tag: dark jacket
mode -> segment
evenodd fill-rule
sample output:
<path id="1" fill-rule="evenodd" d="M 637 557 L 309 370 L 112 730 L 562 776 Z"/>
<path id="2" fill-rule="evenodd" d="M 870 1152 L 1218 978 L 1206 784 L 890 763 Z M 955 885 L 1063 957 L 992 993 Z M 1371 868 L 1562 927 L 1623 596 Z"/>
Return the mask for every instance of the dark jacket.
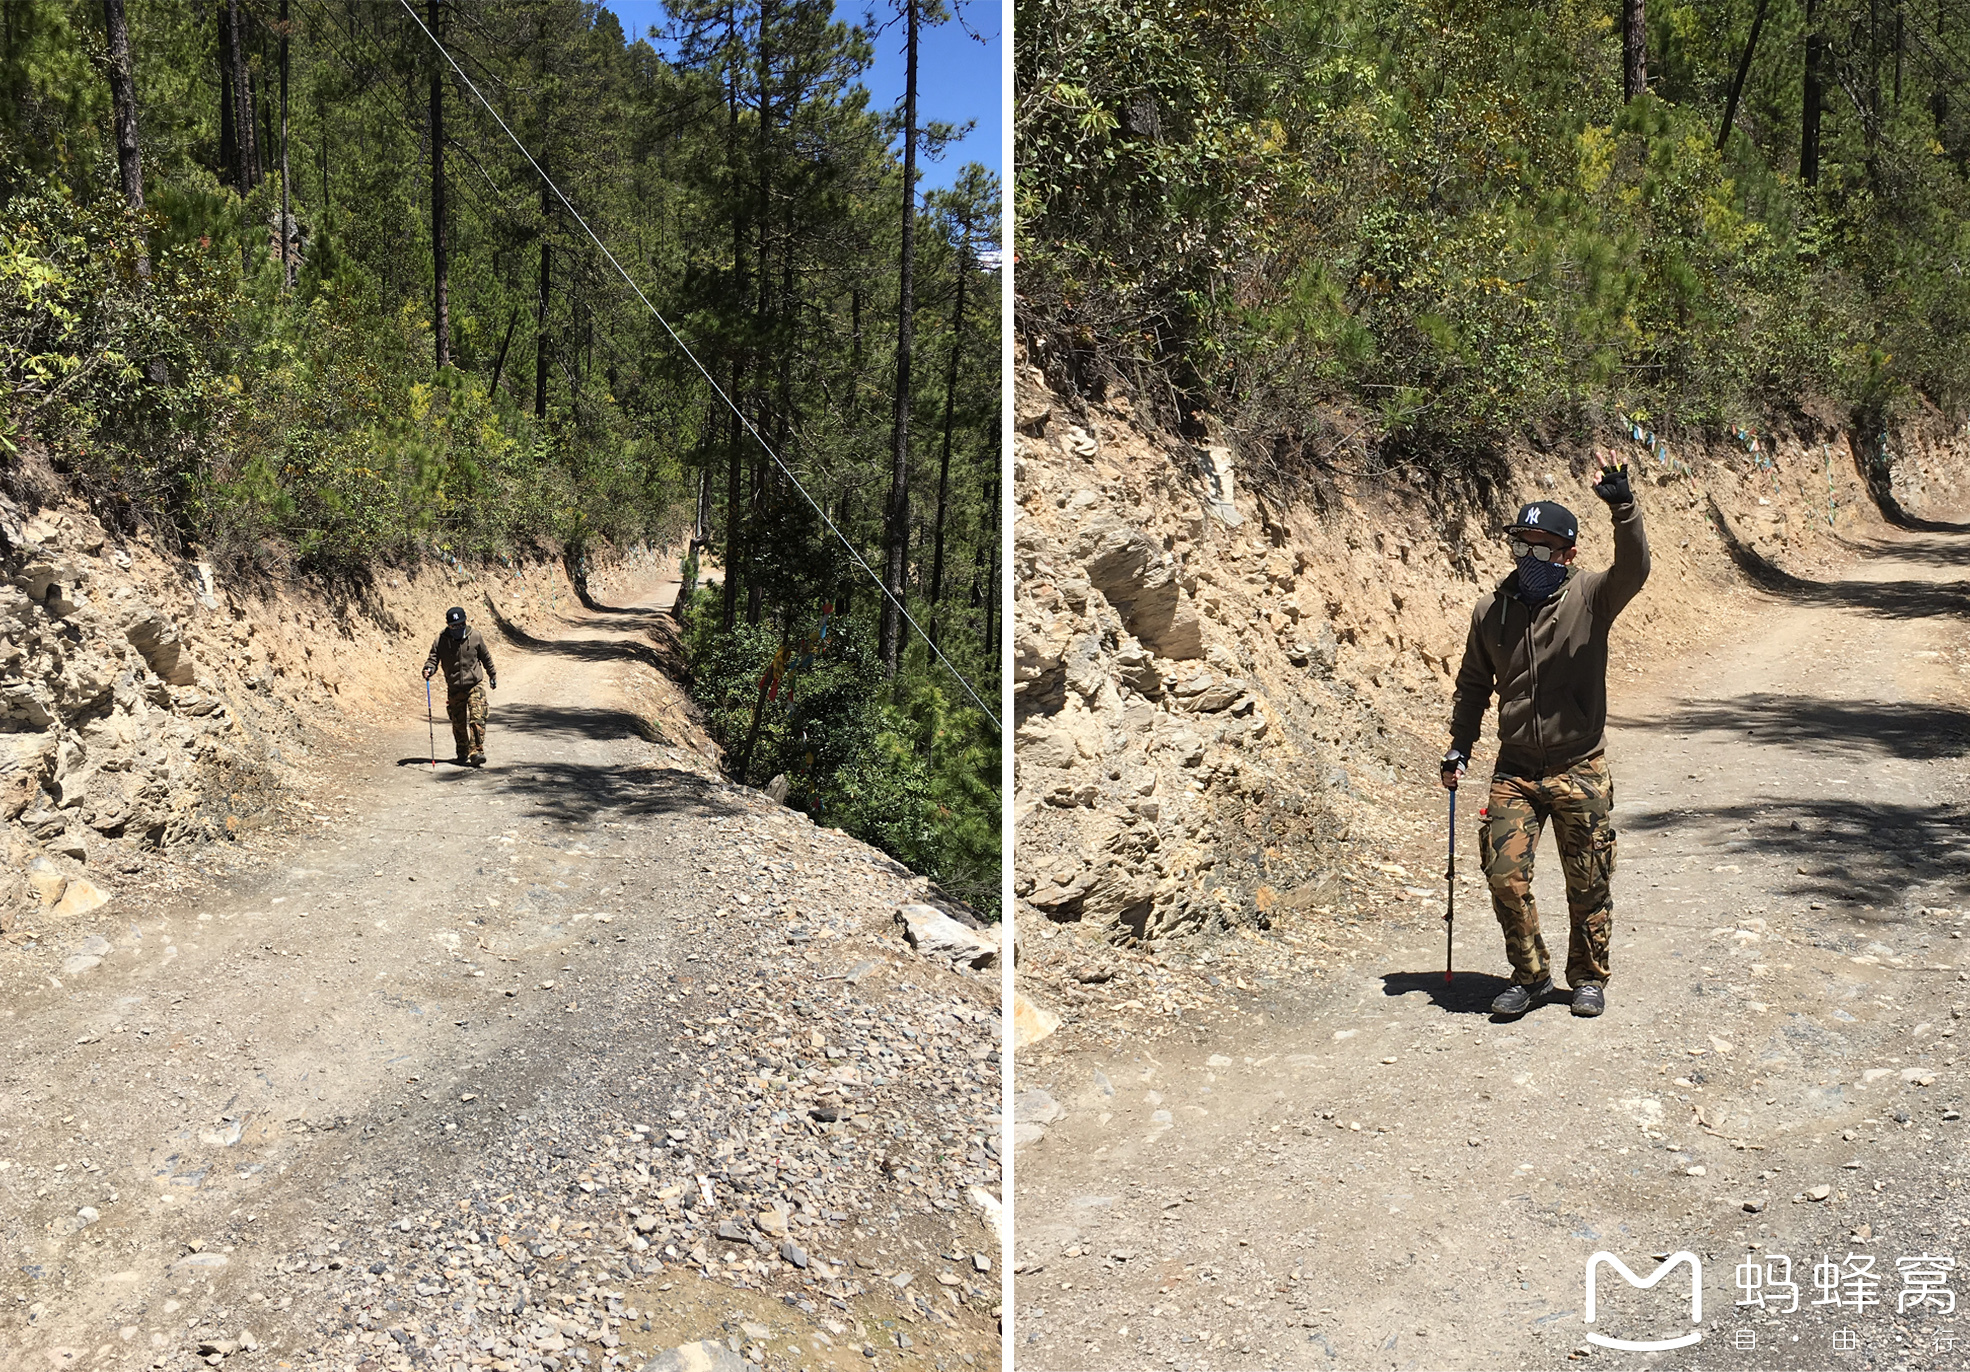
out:
<path id="1" fill-rule="evenodd" d="M 496 686 L 496 670 L 482 636 L 477 629 L 468 625 L 462 638 L 453 634 L 449 626 L 438 635 L 425 664 L 425 671 L 429 673 L 442 667 L 448 694 L 464 693 L 483 681 Z"/>
<path id="2" fill-rule="evenodd" d="M 1603 753 L 1607 705 L 1606 674 L 1609 626 L 1642 588 L 1651 564 L 1638 503 L 1614 508 L 1615 555 L 1612 567 L 1602 572 L 1569 571 L 1559 590 L 1535 607 L 1519 598 L 1516 570 L 1476 605 L 1454 691 L 1451 724 L 1452 747 L 1469 757 L 1494 690 L 1498 698 L 1499 773 L 1547 777 Z"/>

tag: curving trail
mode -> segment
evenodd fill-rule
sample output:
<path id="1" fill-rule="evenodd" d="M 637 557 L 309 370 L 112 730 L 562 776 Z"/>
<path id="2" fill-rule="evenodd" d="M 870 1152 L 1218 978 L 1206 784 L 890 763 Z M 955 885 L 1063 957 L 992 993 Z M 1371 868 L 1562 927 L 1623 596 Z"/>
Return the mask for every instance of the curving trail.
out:
<path id="1" fill-rule="evenodd" d="M 1017 1155 L 1016 1360 L 1020 1368 L 1512 1368 L 1533 1366 L 1958 1367 L 1970 1364 L 1970 1271 L 1948 1273 L 1957 1311 L 1905 1259 L 1943 1257 L 1970 1268 L 1970 1199 L 1965 1184 L 1970 988 L 1970 637 L 1970 529 L 1933 526 L 1878 538 L 1839 582 L 1777 584 L 1730 643 L 1611 685 L 1620 859 L 1610 1009 L 1601 1020 L 1573 1020 L 1562 1000 L 1507 1024 L 1487 1013 L 1505 967 L 1475 856 L 1475 815 L 1461 814 L 1457 978 L 1444 989 L 1442 923 L 1404 908 L 1378 922 L 1379 946 L 1335 976 L 1272 985 L 1229 1025 L 1186 1029 L 1153 1045 L 1073 1040 L 1047 1069 L 1021 1067 L 1019 1090 L 1045 1086 L 1069 1113 Z M 1587 1344 L 1584 1265 L 1605 1248 L 1646 1276 L 1672 1251 L 1693 1250 L 1705 1264 L 1699 1343 L 1647 1356 Z M 1648 1294 L 1602 1280 L 1594 1333 L 1637 1340 L 1688 1336 L 1688 1276 L 1682 1271 Z M 1799 1308 L 1742 1306 L 1741 1268 L 1754 1253 L 1763 1277 L 1790 1257 Z M 1550 837 L 1541 844 L 1537 885 L 1549 946 L 1563 963 L 1566 902 Z M 1841 1268 L 1840 1295 L 1881 1302 L 1815 1305 L 1814 1268 L 1826 1258 Z"/>
<path id="2" fill-rule="evenodd" d="M 262 868 L 179 906 L 122 908 L 0 956 L 9 1057 L 0 1074 L 0 1367 L 465 1368 L 639 1367 L 654 1349 L 715 1337 L 769 1367 L 929 1367 L 936 1358 L 996 1359 L 996 1266 L 980 1274 L 969 1255 L 997 1251 L 964 1188 L 997 1189 L 997 1153 L 975 1146 L 997 1117 L 996 980 L 923 964 L 893 935 L 888 916 L 922 884 L 875 851 L 727 782 L 650 718 L 674 584 L 647 586 L 632 606 L 571 612 L 551 637 L 489 628 L 503 688 L 493 696 L 486 770 L 427 765 L 427 723 L 411 717 L 356 746 L 317 800 L 320 833 L 268 851 Z M 881 1279 L 904 1266 L 924 1274 L 911 1289 Z M 404 645 L 410 673 L 428 640 Z"/>

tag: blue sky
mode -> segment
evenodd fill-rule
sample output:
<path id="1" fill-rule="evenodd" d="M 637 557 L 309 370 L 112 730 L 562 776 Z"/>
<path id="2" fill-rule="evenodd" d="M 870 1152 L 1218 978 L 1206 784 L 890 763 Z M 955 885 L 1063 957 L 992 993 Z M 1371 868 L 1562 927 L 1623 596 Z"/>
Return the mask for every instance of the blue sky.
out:
<path id="1" fill-rule="evenodd" d="M 1001 70 L 1004 10 L 995 0 L 969 0 L 963 11 L 964 24 L 986 41 L 968 36 L 956 20 L 920 31 L 918 86 L 919 122 L 941 120 L 956 124 L 975 120 L 975 128 L 961 141 L 948 146 L 940 162 L 919 163 L 921 190 L 949 186 L 964 163 L 979 162 L 1003 177 L 1002 148 Z M 902 26 L 891 9 L 876 11 L 876 18 L 893 20 L 876 41 L 874 65 L 862 76 L 875 108 L 891 108 L 902 100 L 905 78 Z M 661 0 L 603 0 L 631 37 L 646 36 L 652 25 L 661 30 L 668 21 Z M 837 1 L 837 14 L 845 21 L 861 21 L 866 10 Z"/>

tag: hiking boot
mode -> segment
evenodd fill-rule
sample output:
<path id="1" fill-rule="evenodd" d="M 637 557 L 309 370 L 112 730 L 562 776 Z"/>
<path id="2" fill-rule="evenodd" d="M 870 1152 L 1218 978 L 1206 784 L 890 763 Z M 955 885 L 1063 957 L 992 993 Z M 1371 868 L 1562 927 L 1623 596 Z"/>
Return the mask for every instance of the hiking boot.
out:
<path id="1" fill-rule="evenodd" d="M 1495 1014 L 1513 1016 L 1522 1015 L 1552 994 L 1554 987 L 1553 979 L 1549 976 L 1535 985 L 1511 984 L 1491 1003 L 1491 1011 Z"/>
<path id="2" fill-rule="evenodd" d="M 469 756 L 465 751 L 460 751 L 455 756 L 453 760 L 456 765 L 468 765 L 469 761 Z"/>
<path id="3" fill-rule="evenodd" d="M 1586 983 L 1574 989 L 1572 997 L 1571 1008 L 1574 1015 L 1584 1017 L 1594 1017 L 1603 1013 L 1605 1006 L 1604 989 L 1600 984 Z"/>
<path id="4" fill-rule="evenodd" d="M 480 752 L 475 752 L 468 758 L 468 764 L 476 768 L 484 766 L 486 762 L 486 756 Z"/>

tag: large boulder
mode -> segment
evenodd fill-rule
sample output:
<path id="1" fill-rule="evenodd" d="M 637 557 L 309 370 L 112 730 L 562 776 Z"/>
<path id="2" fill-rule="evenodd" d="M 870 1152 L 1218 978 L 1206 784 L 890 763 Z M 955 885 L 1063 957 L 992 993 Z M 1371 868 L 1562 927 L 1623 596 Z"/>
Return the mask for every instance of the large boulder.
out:
<path id="1" fill-rule="evenodd" d="M 942 959 L 977 970 L 989 969 L 997 964 L 1000 951 L 997 944 L 933 907 L 920 904 L 907 904 L 898 908 L 894 916 L 896 923 L 902 926 L 905 939 L 921 954 Z"/>
<path id="2" fill-rule="evenodd" d="M 0 733 L 0 820 L 10 821 L 18 818 L 35 799 L 51 776 L 57 737 L 47 732 Z"/>
<path id="3" fill-rule="evenodd" d="M 640 1372 L 742 1372 L 750 1365 L 724 1345 L 711 1340 L 702 1340 L 663 1351 L 642 1365 Z"/>
<path id="4" fill-rule="evenodd" d="M 1198 657 L 1204 652 L 1201 625 L 1194 609 L 1185 600 L 1173 572 L 1156 543 L 1115 515 L 1098 515 L 1081 529 L 1074 548 L 1088 579 L 1119 612 L 1130 632 L 1159 657 L 1182 659 Z"/>
<path id="5" fill-rule="evenodd" d="M 1014 425 L 1020 432 L 1035 437 L 1043 437 L 1052 414 L 1052 396 L 1045 383 L 1044 374 L 1036 368 L 1026 367 L 1016 371 Z"/>
<path id="6" fill-rule="evenodd" d="M 144 606 L 130 615 L 121 626 L 124 636 L 141 654 L 153 672 L 172 686 L 187 686 L 193 684 L 195 677 L 194 664 L 175 624 L 163 612 Z"/>
<path id="7" fill-rule="evenodd" d="M 1015 1049 L 1022 1048 L 1051 1035 L 1061 1024 L 1060 1016 L 1028 999 L 1023 993 L 1014 989 L 1013 1024 Z"/>

